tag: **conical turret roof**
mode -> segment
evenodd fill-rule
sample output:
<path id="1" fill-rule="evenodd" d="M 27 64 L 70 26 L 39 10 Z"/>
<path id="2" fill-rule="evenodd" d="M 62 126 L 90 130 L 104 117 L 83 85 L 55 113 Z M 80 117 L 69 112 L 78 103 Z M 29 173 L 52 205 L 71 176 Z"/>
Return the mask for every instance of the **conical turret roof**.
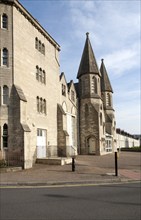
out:
<path id="1" fill-rule="evenodd" d="M 86 40 L 82 56 L 78 72 L 77 77 L 78 78 L 83 75 L 85 74 L 89 74 L 91 73 L 100 75 L 100 73 L 96 60 L 91 44 L 89 38 L 89 33 L 86 33 Z"/>
<path id="2" fill-rule="evenodd" d="M 102 61 L 101 65 L 100 70 L 102 76 L 101 77 L 101 91 L 104 92 L 106 91 L 114 93 L 113 92 L 113 91 L 109 78 L 104 64 L 104 60 L 102 58 L 101 62 Z"/>

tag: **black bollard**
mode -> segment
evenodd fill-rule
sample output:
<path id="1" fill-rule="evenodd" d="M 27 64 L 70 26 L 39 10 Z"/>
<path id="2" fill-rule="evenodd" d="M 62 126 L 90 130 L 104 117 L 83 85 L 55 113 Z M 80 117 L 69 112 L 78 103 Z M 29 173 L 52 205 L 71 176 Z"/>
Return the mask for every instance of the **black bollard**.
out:
<path id="1" fill-rule="evenodd" d="M 75 170 L 75 160 L 73 156 L 72 158 L 72 172 L 76 171 Z"/>
<path id="2" fill-rule="evenodd" d="M 118 176 L 118 165 L 117 156 L 117 152 L 115 152 L 115 176 Z"/>

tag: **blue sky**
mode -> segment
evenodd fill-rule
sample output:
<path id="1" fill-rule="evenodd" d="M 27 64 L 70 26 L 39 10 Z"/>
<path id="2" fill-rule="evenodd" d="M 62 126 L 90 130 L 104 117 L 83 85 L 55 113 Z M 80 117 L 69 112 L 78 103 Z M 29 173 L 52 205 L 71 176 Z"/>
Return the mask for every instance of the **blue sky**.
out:
<path id="1" fill-rule="evenodd" d="M 90 39 L 99 67 L 103 57 L 104 61 L 114 92 L 113 99 L 117 124 L 117 128 L 120 128 L 132 134 L 140 134 L 140 85 L 141 81 L 140 74 L 140 30 L 140 0 L 94 0 L 34 0 L 19 0 L 22 4 L 38 21 L 54 39 L 58 42 L 61 47 L 60 58 L 60 72 L 65 72 L 67 81 L 74 80 L 72 81 L 77 82 L 76 78 L 79 65 L 86 37 L 86 32 L 89 32 Z"/>

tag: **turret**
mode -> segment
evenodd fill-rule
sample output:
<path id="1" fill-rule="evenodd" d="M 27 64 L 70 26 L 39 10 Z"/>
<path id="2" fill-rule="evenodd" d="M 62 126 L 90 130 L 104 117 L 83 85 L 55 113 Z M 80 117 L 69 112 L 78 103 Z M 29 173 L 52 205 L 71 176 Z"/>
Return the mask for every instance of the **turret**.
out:
<path id="1" fill-rule="evenodd" d="M 103 107 L 101 96 L 101 83 L 100 85 L 101 78 L 101 74 L 99 70 L 93 50 L 89 39 L 89 35 L 90 34 L 86 33 L 86 40 L 79 68 L 77 77 L 79 80 L 79 125 L 80 135 L 79 133 L 80 141 L 80 146 L 81 154 L 94 154 L 99 155 L 101 152 L 101 145 L 104 143 L 101 141 L 104 134 L 104 131 L 102 132 L 104 120 Z"/>
<path id="2" fill-rule="evenodd" d="M 104 59 L 102 59 L 100 70 L 101 74 L 101 91 L 104 107 L 104 109 L 111 110 L 109 109 L 113 109 L 113 103 L 112 98 L 113 90 L 108 76 L 107 71 L 104 64 Z"/>
<path id="3" fill-rule="evenodd" d="M 86 40 L 80 64 L 77 76 L 78 80 L 79 78 L 80 86 L 80 93 L 81 97 L 88 98 L 93 98 L 91 97 L 99 98 L 101 97 L 100 80 L 101 74 L 98 67 L 94 53 L 89 39 L 89 33 L 86 33 Z"/>

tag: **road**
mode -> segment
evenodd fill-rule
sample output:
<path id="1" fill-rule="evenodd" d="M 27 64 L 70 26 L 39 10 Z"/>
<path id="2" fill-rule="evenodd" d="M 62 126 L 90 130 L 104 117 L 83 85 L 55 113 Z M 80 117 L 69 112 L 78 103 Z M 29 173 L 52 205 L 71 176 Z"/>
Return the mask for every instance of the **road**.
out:
<path id="1" fill-rule="evenodd" d="M 141 218 L 140 206 L 141 202 L 141 192 L 140 183 L 124 183 L 119 184 L 92 186 L 74 186 L 64 187 L 30 188 L 1 188 L 0 191 L 1 200 L 0 203 L 0 219 L 3 220 L 140 220 Z"/>

